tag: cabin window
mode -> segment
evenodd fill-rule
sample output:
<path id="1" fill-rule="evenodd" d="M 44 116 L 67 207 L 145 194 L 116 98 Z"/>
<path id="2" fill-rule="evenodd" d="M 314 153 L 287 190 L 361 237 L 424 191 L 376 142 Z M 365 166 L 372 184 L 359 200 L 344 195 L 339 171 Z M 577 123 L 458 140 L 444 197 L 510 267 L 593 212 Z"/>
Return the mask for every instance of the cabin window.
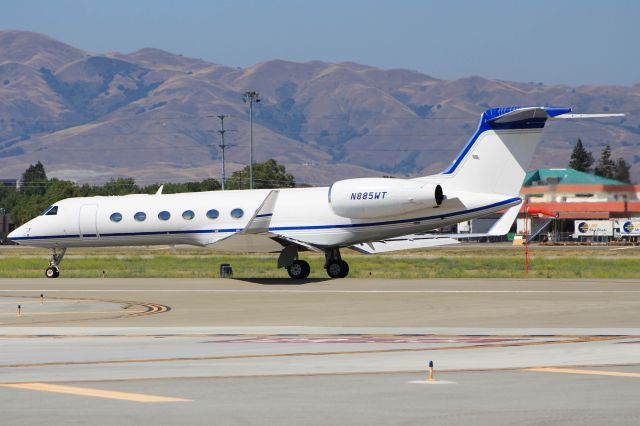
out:
<path id="1" fill-rule="evenodd" d="M 162 211 L 158 214 L 158 218 L 161 220 L 165 221 L 169 219 L 171 215 L 170 214 L 168 211 Z"/>
<path id="2" fill-rule="evenodd" d="M 243 210 L 239 208 L 236 208 L 231 211 L 231 215 L 232 217 L 237 219 L 242 217 L 244 214 Z"/>
<path id="3" fill-rule="evenodd" d="M 212 210 L 207 211 L 206 216 L 210 219 L 215 219 L 219 217 L 219 214 L 218 210 L 214 209 L 210 209 Z"/>
<path id="4" fill-rule="evenodd" d="M 194 212 L 191 210 L 187 210 L 182 213 L 182 215 L 183 219 L 188 220 L 192 220 L 195 216 Z"/>
<path id="5" fill-rule="evenodd" d="M 143 212 L 137 212 L 136 214 L 135 212 L 134 218 L 136 221 L 141 222 L 145 220 L 146 218 L 146 214 Z"/>
<path id="6" fill-rule="evenodd" d="M 121 213 L 116 212 L 110 215 L 110 220 L 113 222 L 119 222 L 122 220 L 122 216 Z"/>

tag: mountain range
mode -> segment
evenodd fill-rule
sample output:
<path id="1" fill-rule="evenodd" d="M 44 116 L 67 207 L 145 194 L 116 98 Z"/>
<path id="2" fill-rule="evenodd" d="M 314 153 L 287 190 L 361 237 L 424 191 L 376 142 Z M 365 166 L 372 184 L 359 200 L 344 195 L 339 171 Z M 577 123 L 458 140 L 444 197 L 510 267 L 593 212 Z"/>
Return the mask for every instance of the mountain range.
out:
<path id="1" fill-rule="evenodd" d="M 626 118 L 550 124 L 531 167 L 565 167 L 578 136 L 597 159 L 604 144 L 611 145 L 614 158 L 623 157 L 631 166 L 632 180 L 640 181 L 640 87 L 545 85 L 541 83 L 492 80 L 476 76 L 455 80 L 437 79 L 415 71 L 399 69 L 387 70 L 355 63 L 268 61 L 245 68 L 229 67 L 148 47 L 128 54 L 88 52 L 33 32 L 0 30 L 0 178 L 18 177 L 29 165 L 42 160 L 49 175 L 84 182 L 102 182 L 112 177 L 132 176 L 141 184 L 220 178 L 220 115 L 225 115 L 227 171 L 237 170 L 249 162 L 249 113 L 241 94 L 250 89 L 260 93 L 261 102 L 254 104 L 254 149 L 256 162 L 273 158 L 287 167 L 300 183 L 323 185 L 342 178 L 385 175 L 418 176 L 439 172 L 453 160 L 475 129 L 483 110 L 495 106 L 526 105 L 572 106 L 575 112 L 626 112 Z"/>

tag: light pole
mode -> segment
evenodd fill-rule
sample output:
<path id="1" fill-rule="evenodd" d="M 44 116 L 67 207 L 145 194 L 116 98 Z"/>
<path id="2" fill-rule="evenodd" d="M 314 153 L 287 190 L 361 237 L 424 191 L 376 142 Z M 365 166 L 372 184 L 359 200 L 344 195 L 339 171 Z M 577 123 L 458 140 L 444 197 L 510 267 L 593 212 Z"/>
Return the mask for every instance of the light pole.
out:
<path id="1" fill-rule="evenodd" d="M 246 91 L 243 95 L 243 100 L 245 103 L 249 103 L 250 132 L 250 158 L 249 171 L 250 189 L 253 189 L 253 173 L 252 169 L 253 165 L 253 139 L 252 116 L 253 102 L 260 102 L 260 96 L 258 92 L 254 91 Z"/>

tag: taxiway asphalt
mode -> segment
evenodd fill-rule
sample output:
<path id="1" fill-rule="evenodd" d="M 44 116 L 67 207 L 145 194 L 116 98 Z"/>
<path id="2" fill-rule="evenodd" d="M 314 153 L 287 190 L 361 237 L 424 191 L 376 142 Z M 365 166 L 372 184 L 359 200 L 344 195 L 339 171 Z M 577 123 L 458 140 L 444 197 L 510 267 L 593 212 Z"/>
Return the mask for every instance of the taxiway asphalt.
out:
<path id="1" fill-rule="evenodd" d="M 285 280 L 247 280 L 108 279 L 0 280 L 0 398 L 4 419 L 13 424 L 32 424 L 46 418 L 49 424 L 68 424 L 88 419 L 97 424 L 140 424 L 153 417 L 155 424 L 198 424 L 214 419 L 216 424 L 387 424 L 435 422 L 439 424 L 551 423 L 582 424 L 637 424 L 640 417 L 636 402 L 640 394 L 640 280 L 349 280 L 292 282 Z M 428 360 L 436 364 L 436 382 L 410 383 L 425 380 Z"/>

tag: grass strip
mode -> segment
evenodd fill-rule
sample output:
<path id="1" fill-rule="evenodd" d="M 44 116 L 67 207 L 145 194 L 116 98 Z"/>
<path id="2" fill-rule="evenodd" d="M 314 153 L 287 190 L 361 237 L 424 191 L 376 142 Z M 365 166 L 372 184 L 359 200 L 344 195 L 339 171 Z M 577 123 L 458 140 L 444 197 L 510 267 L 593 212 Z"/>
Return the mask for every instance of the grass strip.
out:
<path id="1" fill-rule="evenodd" d="M 640 278 L 640 261 L 636 258 L 565 256 L 559 257 L 538 255 L 532 258 L 528 276 L 524 274 L 524 261 L 522 256 L 477 256 L 473 255 L 430 257 L 401 257 L 385 255 L 359 256 L 344 257 L 350 264 L 350 278 L 382 278 L 405 279 L 434 278 L 579 278 Z M 168 254 L 148 255 L 120 254 L 112 257 L 73 256 L 68 254 L 61 265 L 62 277 L 88 278 L 101 277 L 104 270 L 107 277 L 218 278 L 219 264 L 231 263 L 236 278 L 287 278 L 286 269 L 276 269 L 277 255 L 212 255 L 177 256 Z M 0 278 L 24 278 L 43 277 L 47 261 L 46 257 L 17 257 L 0 257 Z M 303 258 L 311 264 L 312 271 L 311 278 L 325 278 L 324 256 L 303 254 Z"/>

